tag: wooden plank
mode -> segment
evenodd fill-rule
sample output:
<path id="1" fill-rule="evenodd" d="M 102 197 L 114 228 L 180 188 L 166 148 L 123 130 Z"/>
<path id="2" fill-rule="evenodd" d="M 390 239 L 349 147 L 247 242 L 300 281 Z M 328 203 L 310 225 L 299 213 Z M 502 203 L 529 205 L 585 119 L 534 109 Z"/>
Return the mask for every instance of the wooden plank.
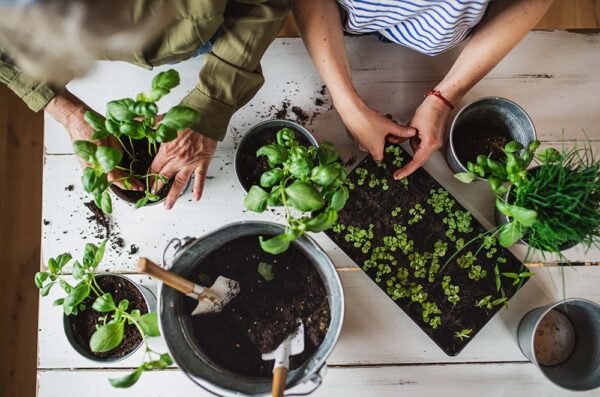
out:
<path id="1" fill-rule="evenodd" d="M 554 0 L 552 5 L 544 17 L 540 21 L 536 27 L 538 29 L 596 29 L 600 28 L 600 0 Z"/>
<path id="2" fill-rule="evenodd" d="M 396 364 L 470 362 L 512 362 L 525 360 L 518 347 L 516 340 L 516 332 L 519 321 L 528 311 L 563 298 L 562 273 L 563 269 L 567 297 L 581 297 L 600 302 L 600 290 L 596 287 L 600 282 L 600 267 L 556 268 L 535 268 L 536 274 L 512 300 L 508 309 L 503 309 L 489 322 L 460 355 L 453 357 L 445 355 L 418 326 L 361 272 L 340 272 L 346 301 L 346 312 L 341 336 L 327 364 L 334 366 Z M 57 289 L 48 297 L 40 300 L 39 321 L 39 369 L 72 368 L 96 368 L 133 367 L 138 365 L 141 359 L 139 354 L 118 363 L 98 364 L 81 357 L 68 344 L 63 332 L 61 308 L 52 306 L 53 300 L 59 296 Z M 132 276 L 136 280 L 141 280 L 144 285 L 154 288 L 156 284 L 145 276 Z M 154 349 L 160 351 L 165 349 L 163 340 L 156 338 L 151 342 Z"/>
<path id="3" fill-rule="evenodd" d="M 501 364 L 491 363 L 487 364 L 442 365 L 395 366 L 360 368 L 329 368 L 324 378 L 323 385 L 311 396 L 320 397 L 375 397 L 420 396 L 427 397 L 441 395 L 448 397 L 512 396 L 535 396 L 556 397 L 579 396 L 598 396 L 598 391 L 582 392 L 568 392 L 550 383 L 534 365 L 529 363 L 509 363 Z M 118 390 L 111 388 L 106 378 L 126 375 L 124 371 L 62 371 L 39 371 L 38 376 L 38 397 L 63 397 L 66 390 L 73 395 L 83 395 L 87 397 L 122 396 L 165 397 L 212 396 L 187 379 L 181 372 L 169 371 L 147 373 L 143 375 L 139 382 L 130 389 Z M 294 391 L 304 391 L 307 386 L 299 386 Z"/>
<path id="4" fill-rule="evenodd" d="M 562 31 L 533 31 L 481 82 L 463 99 L 464 104 L 480 97 L 493 95 L 507 97 L 522 105 L 531 116 L 543 140 L 560 140 L 563 133 L 566 139 L 581 139 L 583 128 L 592 139 L 600 140 L 600 115 L 597 111 L 600 100 L 600 77 L 592 66 L 600 63 L 600 34 L 580 34 Z M 358 91 L 369 104 L 384 113 L 390 113 L 398 120 L 408 120 L 422 99 L 423 92 L 432 87 L 443 77 L 460 51 L 460 47 L 436 57 L 429 57 L 399 46 L 382 43 L 373 37 L 346 38 L 348 52 L 354 71 L 354 80 Z M 267 109 L 272 105 L 279 107 L 283 100 L 289 100 L 310 115 L 318 113 L 308 127 L 313 130 L 319 139 L 330 139 L 342 143 L 349 143 L 340 119 L 334 111 L 327 111 L 331 102 L 328 96 L 326 105 L 320 108 L 314 104 L 322 83 L 299 38 L 275 39 L 262 61 L 266 83 L 255 98 L 233 117 L 228 137 L 220 146 L 226 148 L 233 147 L 240 134 L 259 121 L 273 116 L 276 111 Z M 172 67 L 180 71 L 183 83 L 160 105 L 171 106 L 195 85 L 202 58 L 195 58 L 181 64 L 158 67 L 153 73 L 121 62 L 99 62 L 95 71 L 86 77 L 70 83 L 68 88 L 97 110 L 103 112 L 108 100 L 124 96 L 132 96 L 147 86 L 156 71 Z M 46 147 L 49 154 L 73 152 L 65 131 L 46 117 Z"/>

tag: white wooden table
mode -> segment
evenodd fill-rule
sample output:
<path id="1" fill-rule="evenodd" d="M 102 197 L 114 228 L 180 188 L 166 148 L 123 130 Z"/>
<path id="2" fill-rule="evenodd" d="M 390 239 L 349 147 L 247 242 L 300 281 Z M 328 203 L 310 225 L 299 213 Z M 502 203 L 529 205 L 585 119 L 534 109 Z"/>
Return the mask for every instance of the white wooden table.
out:
<path id="1" fill-rule="evenodd" d="M 562 269 L 549 265 L 535 269 L 536 275 L 511 301 L 510 307 L 501 311 L 457 357 L 448 357 L 324 235 L 314 236 L 335 262 L 344 286 L 347 310 L 342 334 L 329 362 L 324 384 L 314 396 L 432 396 L 439 392 L 447 396 L 562 396 L 570 394 L 551 384 L 521 353 L 515 339 L 519 319 L 531 309 L 562 298 Z M 112 221 L 114 249 L 109 249 L 103 267 L 115 272 L 134 273 L 136 256 L 143 255 L 158 260 L 169 238 L 201 235 L 227 223 L 245 219 L 282 220 L 278 215 L 244 213 L 242 203 L 243 192 L 235 177 L 232 164 L 235 144 L 249 127 L 266 118 L 271 118 L 285 99 L 314 117 L 308 127 L 319 139 L 333 140 L 341 149 L 346 159 L 360 155 L 350 142 L 328 96 L 318 94 L 322 84 L 299 39 L 278 39 L 272 44 L 262 63 L 267 82 L 250 104 L 234 116 L 228 137 L 219 147 L 208 174 L 204 197 L 200 203 L 193 202 L 189 190 L 170 212 L 156 206 L 135 210 L 116 199 Z M 493 71 L 466 96 L 465 103 L 479 97 L 493 95 L 507 97 L 522 105 L 533 119 L 541 140 L 555 145 L 563 136 L 567 140 L 584 139 L 583 129 L 597 148 L 600 142 L 600 35 L 542 31 L 532 33 Z M 64 395 L 170 397 L 207 395 L 175 368 L 145 374 L 133 389 L 113 390 L 106 380 L 140 364 L 140 354 L 114 364 L 102 365 L 80 357 L 68 344 L 62 328 L 62 309 L 52 306 L 53 296 L 40 300 L 38 346 L 38 396 L 55 397 Z M 457 50 L 432 58 L 367 37 L 346 40 L 357 88 L 369 104 L 399 120 L 408 120 L 426 90 L 433 87 L 451 66 Z M 85 241 L 95 241 L 93 227 L 87 219 L 90 213 L 82 204 L 89 199 L 79 182 L 80 171 L 67 136 L 60 126 L 47 117 L 45 127 L 45 155 L 43 196 L 43 261 L 67 250 L 79 258 Z M 71 83 L 68 88 L 101 113 L 107 100 L 133 95 L 146 87 L 154 74 L 126 64 L 101 62 L 91 75 Z M 493 223 L 493 198 L 482 183 L 466 186 L 455 181 L 441 154 L 436 154 L 425 167 L 487 227 Z M 600 251 L 585 252 L 577 247 L 566 252 L 568 257 L 585 265 L 564 269 L 567 297 L 582 297 L 600 302 Z M 174 67 L 181 72 L 182 84 L 162 105 L 169 106 L 177 102 L 195 83 L 202 59 L 194 59 Z M 147 277 L 133 274 L 133 278 L 155 289 L 155 283 Z M 159 351 L 166 349 L 163 341 L 156 337 L 152 344 Z M 515 247 L 514 253 L 523 259 L 525 247 Z M 325 106 L 315 106 L 316 97 L 324 98 Z M 131 244 L 140 248 L 136 255 L 129 254 Z M 116 247 L 116 236 L 123 238 L 124 247 Z M 600 395 L 599 390 L 586 395 Z"/>

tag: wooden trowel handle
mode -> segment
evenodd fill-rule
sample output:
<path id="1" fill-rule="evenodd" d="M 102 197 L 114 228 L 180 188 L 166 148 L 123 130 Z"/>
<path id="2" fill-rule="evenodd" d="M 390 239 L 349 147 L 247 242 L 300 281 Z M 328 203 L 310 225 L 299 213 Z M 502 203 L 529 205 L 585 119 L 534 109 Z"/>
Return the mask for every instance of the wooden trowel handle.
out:
<path id="1" fill-rule="evenodd" d="M 142 272 L 162 281 L 162 282 L 184 294 L 189 294 L 193 292 L 195 284 L 192 282 L 175 274 L 164 269 L 147 258 L 141 257 L 138 261 L 138 271 Z"/>
<path id="2" fill-rule="evenodd" d="M 286 385 L 286 381 L 288 369 L 284 367 L 278 367 L 274 369 L 272 388 L 272 397 L 283 397 Z"/>

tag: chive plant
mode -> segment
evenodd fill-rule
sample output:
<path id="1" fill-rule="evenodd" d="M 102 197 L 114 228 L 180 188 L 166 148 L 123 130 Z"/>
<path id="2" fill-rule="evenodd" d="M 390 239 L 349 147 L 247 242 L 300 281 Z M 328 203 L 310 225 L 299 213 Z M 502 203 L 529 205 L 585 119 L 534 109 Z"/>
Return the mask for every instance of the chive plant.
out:
<path id="1" fill-rule="evenodd" d="M 79 314 L 87 310 L 94 310 L 103 314 L 92 335 L 89 344 L 91 351 L 97 353 L 109 352 L 117 348 L 123 342 L 126 324 L 134 325 L 142 338 L 145 347 L 144 362 L 132 372 L 124 377 L 108 380 L 113 387 L 122 388 L 130 387 L 137 382 L 143 372 L 147 371 L 163 369 L 174 363 L 168 353 L 158 353 L 150 348 L 147 341 L 148 337 L 155 337 L 160 335 L 157 316 L 155 312 L 143 314 L 138 310 L 129 310 L 129 302 L 126 298 L 116 303 L 111 294 L 103 291 L 96 279 L 96 270 L 102 260 L 105 250 L 106 240 L 98 246 L 90 243 L 86 244 L 82 261 L 76 261 L 73 265 L 72 277 L 76 283 L 71 284 L 67 279 L 63 268 L 73 259 L 70 253 L 64 253 L 55 258 L 50 258 L 47 265 L 48 271 L 38 272 L 35 276 L 35 284 L 40 290 L 43 297 L 47 296 L 54 286 L 60 287 L 66 295 L 53 301 L 55 306 L 62 306 L 64 312 L 67 316 Z"/>
<path id="2" fill-rule="evenodd" d="M 131 189 L 133 179 L 145 181 L 145 195 L 135 203 L 135 208 L 139 208 L 150 202 L 160 200 L 159 196 L 151 192 L 151 183 L 154 178 L 167 182 L 165 176 L 148 172 L 139 175 L 134 172 L 133 165 L 138 161 L 134 141 L 146 140 L 148 154 L 153 158 L 157 153 L 159 144 L 175 140 L 178 131 L 191 127 L 199 121 L 199 113 L 194 109 L 181 105 L 175 106 L 166 112 L 163 117 L 159 116 L 156 102 L 166 95 L 181 82 L 178 72 L 172 69 L 155 75 L 150 92 L 139 93 L 135 99 L 125 98 L 108 102 L 106 116 L 90 111 L 85 113 L 84 118 L 94 131 L 90 141 L 82 140 L 74 141 L 73 146 L 75 154 L 89 164 L 83 171 L 82 182 L 85 191 L 91 194 L 97 207 L 107 214 L 112 213 L 112 201 L 108 191 L 110 185 L 121 181 L 126 189 Z M 105 141 L 110 136 L 119 143 L 120 151 L 104 144 L 96 145 L 93 140 Z M 115 169 L 125 171 L 127 175 L 119 180 L 108 181 L 108 174 Z M 128 168 L 120 165 L 124 151 L 131 161 Z"/>
<path id="3" fill-rule="evenodd" d="M 296 139 L 294 131 L 288 128 L 284 128 L 276 133 L 276 142 L 264 146 L 258 149 L 257 156 L 266 156 L 270 169 L 260 176 L 260 186 L 253 185 L 244 200 L 244 204 L 247 209 L 256 212 L 263 212 L 268 207 L 283 207 L 286 213 L 287 225 L 285 232 L 269 239 L 259 238 L 260 245 L 264 251 L 273 254 L 279 254 L 287 250 L 291 242 L 306 232 L 320 232 L 331 228 L 337 220 L 338 212 L 344 207 L 349 196 L 348 188 L 345 184 L 347 173 L 338 156 L 332 143 L 328 142 L 321 143 L 318 148 L 300 145 Z M 294 216 L 293 210 L 301 213 L 301 216 Z M 311 217 L 306 213 L 312 213 Z"/>

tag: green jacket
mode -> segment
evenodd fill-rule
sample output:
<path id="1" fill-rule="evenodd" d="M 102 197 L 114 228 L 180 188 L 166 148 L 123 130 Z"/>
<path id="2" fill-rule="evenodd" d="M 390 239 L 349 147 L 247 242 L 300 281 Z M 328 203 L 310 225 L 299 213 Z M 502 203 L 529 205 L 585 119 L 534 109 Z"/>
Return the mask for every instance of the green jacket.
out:
<path id="1" fill-rule="evenodd" d="M 206 44 L 214 36 L 211 52 L 205 56 L 205 62 L 199 73 L 199 82 L 181 102 L 197 110 L 201 115 L 199 124 L 193 129 L 217 140 L 223 140 L 231 116 L 254 96 L 264 82 L 260 65 L 260 59 L 280 29 L 283 21 L 290 9 L 290 0 L 154 0 L 137 0 L 132 6 L 132 23 L 151 12 L 156 2 L 169 2 L 174 9 L 173 20 L 159 37 L 142 51 L 119 59 L 150 69 L 154 66 L 180 62 L 190 58 L 198 48 Z M 6 54 L 0 54 L 0 82 L 4 83 L 23 99 L 33 111 L 42 110 L 58 90 L 27 77 L 10 60 Z"/>

